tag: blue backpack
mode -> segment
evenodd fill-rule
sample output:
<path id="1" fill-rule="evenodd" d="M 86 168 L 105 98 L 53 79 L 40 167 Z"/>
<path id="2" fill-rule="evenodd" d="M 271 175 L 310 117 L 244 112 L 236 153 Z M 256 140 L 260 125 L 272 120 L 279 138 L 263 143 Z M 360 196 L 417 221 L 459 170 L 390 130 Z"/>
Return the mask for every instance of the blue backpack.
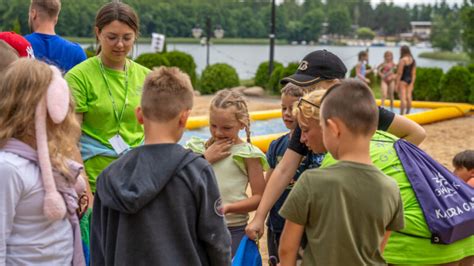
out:
<path id="1" fill-rule="evenodd" d="M 461 239 L 474 235 L 474 189 L 461 180 L 439 163 L 434 160 L 427 154 L 416 146 L 402 139 L 395 141 L 395 147 L 396 151 L 421 207 L 428 226 L 432 234 L 431 241 L 438 244 L 449 244 Z"/>

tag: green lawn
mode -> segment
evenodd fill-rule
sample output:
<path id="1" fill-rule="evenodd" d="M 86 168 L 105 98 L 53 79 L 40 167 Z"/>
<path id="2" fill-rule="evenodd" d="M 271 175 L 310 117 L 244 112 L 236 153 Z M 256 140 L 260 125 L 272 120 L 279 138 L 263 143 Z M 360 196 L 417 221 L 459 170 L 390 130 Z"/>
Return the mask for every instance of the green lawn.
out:
<path id="1" fill-rule="evenodd" d="M 424 52 L 419 54 L 419 57 L 424 58 L 439 60 L 454 61 L 462 61 L 466 62 L 469 61 L 469 56 L 465 53 L 459 53 L 444 51 L 437 51 L 433 52 Z"/>

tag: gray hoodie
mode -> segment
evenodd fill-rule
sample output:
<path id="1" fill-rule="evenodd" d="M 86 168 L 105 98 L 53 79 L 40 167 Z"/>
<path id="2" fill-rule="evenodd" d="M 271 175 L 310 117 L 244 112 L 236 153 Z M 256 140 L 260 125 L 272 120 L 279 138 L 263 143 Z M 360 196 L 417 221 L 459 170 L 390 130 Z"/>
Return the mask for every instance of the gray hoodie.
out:
<path id="1" fill-rule="evenodd" d="M 100 174 L 98 178 L 93 210 L 91 234 L 91 265 L 230 265 L 230 236 L 222 216 L 219 211 L 220 203 L 220 196 L 213 170 L 206 160 L 177 144 L 156 144 L 142 146 L 132 150 L 113 163 Z"/>

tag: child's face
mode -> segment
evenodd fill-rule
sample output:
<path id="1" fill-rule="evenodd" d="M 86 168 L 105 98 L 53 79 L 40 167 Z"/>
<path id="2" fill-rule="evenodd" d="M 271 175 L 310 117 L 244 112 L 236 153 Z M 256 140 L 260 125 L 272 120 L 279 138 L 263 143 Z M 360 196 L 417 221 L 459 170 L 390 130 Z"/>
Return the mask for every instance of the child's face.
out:
<path id="1" fill-rule="evenodd" d="M 472 178 L 474 178 L 474 169 L 468 170 L 467 168 L 463 167 L 455 167 L 453 173 L 464 181 L 467 182 Z"/>
<path id="2" fill-rule="evenodd" d="M 292 130 L 296 128 L 296 120 L 292 115 L 293 107 L 293 103 L 297 101 L 299 99 L 296 97 L 284 94 L 282 94 L 281 99 L 281 104 L 282 118 L 285 125 L 288 129 Z"/>
<path id="3" fill-rule="evenodd" d="M 210 131 L 213 138 L 217 140 L 226 139 L 234 141 L 238 139 L 238 134 L 240 130 L 244 128 L 244 125 L 237 120 L 235 115 L 236 111 L 234 106 L 225 109 L 221 108 L 213 108 L 210 113 Z"/>
<path id="4" fill-rule="evenodd" d="M 386 53 L 384 57 L 386 62 L 391 62 L 393 59 L 393 55 L 389 53 L 387 55 Z"/>
<path id="5" fill-rule="evenodd" d="M 304 143 L 312 152 L 316 153 L 320 153 L 327 152 L 323 144 L 322 131 L 318 120 L 314 119 L 307 119 L 299 115 L 298 119 L 301 130 L 301 135 L 300 142 Z"/>

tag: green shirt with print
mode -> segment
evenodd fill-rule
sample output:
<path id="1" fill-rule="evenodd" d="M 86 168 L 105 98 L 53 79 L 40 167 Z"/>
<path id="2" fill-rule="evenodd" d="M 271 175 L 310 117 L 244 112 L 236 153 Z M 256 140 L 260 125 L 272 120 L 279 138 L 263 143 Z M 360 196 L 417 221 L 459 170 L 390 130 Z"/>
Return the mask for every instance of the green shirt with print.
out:
<path id="1" fill-rule="evenodd" d="M 144 138 L 143 126 L 139 124 L 135 116 L 135 108 L 140 105 L 142 87 L 146 76 L 150 70 L 128 59 L 127 64 L 126 71 L 115 70 L 104 67 L 102 72 L 100 58 L 96 56 L 85 61 L 71 69 L 65 76 L 74 97 L 76 106 L 76 113 L 83 113 L 82 132 L 98 141 L 104 145 L 112 149 L 108 140 L 118 133 L 130 147 L 135 147 L 142 143 Z M 86 170 L 91 184 L 91 188 L 95 191 L 95 181 L 98 175 L 116 158 L 100 156 L 96 156 L 89 159 L 84 162 Z M 123 108 L 123 117 L 118 122 L 117 115 L 120 117 Z M 114 112 L 113 100 L 116 107 Z"/>
<path id="2" fill-rule="evenodd" d="M 429 265 L 446 263 L 456 261 L 466 257 L 474 255 L 474 236 L 464 239 L 448 245 L 436 244 L 432 244 L 430 239 L 431 235 L 422 211 L 412 187 L 408 179 L 394 147 L 394 143 L 398 138 L 386 132 L 377 131 L 372 139 L 370 149 L 370 155 L 374 165 L 384 173 L 394 179 L 398 184 L 404 207 L 405 224 L 405 228 L 392 233 L 386 246 L 383 255 L 386 261 L 391 264 L 400 264 L 407 265 L 416 264 Z M 337 161 L 328 153 L 320 166 L 323 168 L 335 164 Z"/>
<path id="3" fill-rule="evenodd" d="M 404 226 L 402 202 L 397 184 L 394 180 L 384 174 L 374 166 L 348 161 L 342 161 L 323 169 L 311 169 L 304 172 L 290 193 L 280 212 L 285 219 L 304 226 L 308 242 L 303 257 L 303 265 L 385 265 L 380 246 L 386 230 L 400 230 Z"/>

